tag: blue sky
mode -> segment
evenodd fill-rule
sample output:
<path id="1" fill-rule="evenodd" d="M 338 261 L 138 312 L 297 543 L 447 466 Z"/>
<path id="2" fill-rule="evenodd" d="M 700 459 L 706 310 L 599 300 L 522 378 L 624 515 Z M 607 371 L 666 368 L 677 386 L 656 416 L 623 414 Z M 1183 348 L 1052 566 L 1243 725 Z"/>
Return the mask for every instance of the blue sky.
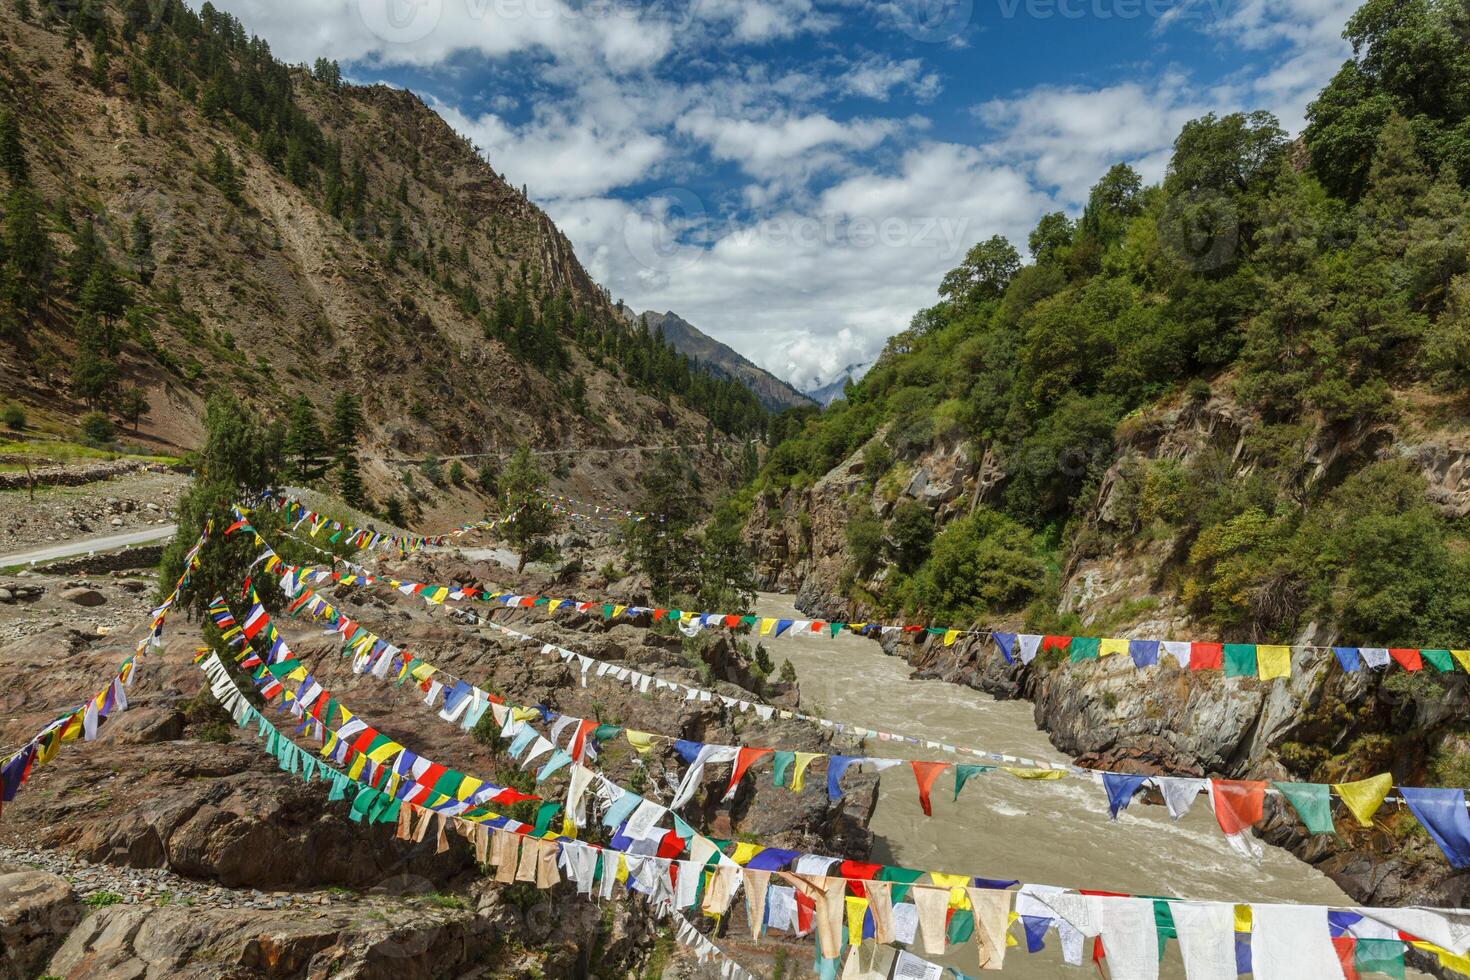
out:
<path id="1" fill-rule="evenodd" d="M 1004 233 L 1024 252 L 1025 234 L 1046 210 L 1077 212 L 1091 185 L 1111 163 L 1126 159 L 1152 181 L 1163 176 L 1170 144 L 1184 121 L 1211 111 L 1269 109 L 1296 133 L 1307 102 L 1351 52 L 1339 34 L 1355 4 L 1341 0 L 293 0 L 217 0 L 291 62 L 336 57 L 351 81 L 410 87 L 478 145 L 495 168 L 531 193 L 569 236 L 592 275 L 636 309 L 672 310 L 776 373 L 803 386 L 826 380 L 847 363 L 869 360 L 917 309 L 934 302 L 938 280 L 977 240 Z"/>

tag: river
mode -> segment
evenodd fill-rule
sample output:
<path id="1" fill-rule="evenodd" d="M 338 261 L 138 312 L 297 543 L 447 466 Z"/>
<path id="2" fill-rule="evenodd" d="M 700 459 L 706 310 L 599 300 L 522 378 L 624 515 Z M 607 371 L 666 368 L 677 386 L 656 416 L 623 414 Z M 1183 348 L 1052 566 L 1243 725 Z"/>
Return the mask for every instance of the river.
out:
<path id="1" fill-rule="evenodd" d="M 1283 850 L 1268 846 L 1258 865 L 1230 849 L 1202 795 L 1182 821 L 1172 821 L 1164 807 L 1135 803 L 1110 822 L 1104 790 L 1092 781 L 1070 777 L 1055 781 L 1022 780 L 999 771 L 972 777 L 954 803 L 952 773 L 942 773 L 932 792 L 933 817 L 922 815 L 912 770 L 905 765 L 881 772 L 878 804 L 870 825 L 878 840 L 871 861 L 999 879 L 1138 894 L 1239 902 L 1293 902 L 1349 906 L 1355 903 L 1326 876 Z M 1035 725 L 1029 701 L 1000 701 L 982 692 L 944 681 L 911 679 L 911 667 L 902 659 L 884 654 L 877 643 L 844 633 L 836 637 L 785 637 L 765 643 L 776 666 L 788 658 L 797 671 L 803 710 L 839 721 L 986 750 L 1061 763 L 1070 763 Z M 1013 948 L 1006 961 L 1005 976 L 1053 979 L 1063 968 L 1055 932 L 1036 956 Z M 866 749 L 876 755 L 932 760 L 943 753 L 895 742 L 869 740 Z M 802 618 L 788 595 L 760 594 L 755 609 L 763 617 Z M 973 944 L 941 961 L 974 974 Z M 1164 977 L 1184 976 L 1173 943 L 1164 964 Z"/>

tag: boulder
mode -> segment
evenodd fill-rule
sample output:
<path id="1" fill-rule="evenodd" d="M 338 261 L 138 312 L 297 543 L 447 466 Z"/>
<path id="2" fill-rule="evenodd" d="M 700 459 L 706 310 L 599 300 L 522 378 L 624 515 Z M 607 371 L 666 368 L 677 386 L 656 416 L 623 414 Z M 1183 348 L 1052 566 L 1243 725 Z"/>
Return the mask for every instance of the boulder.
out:
<path id="1" fill-rule="evenodd" d="M 97 607 L 105 604 L 107 600 L 103 594 L 96 590 L 85 586 L 79 586 L 65 589 L 60 596 L 63 600 L 85 607 Z"/>
<path id="2" fill-rule="evenodd" d="M 72 888 L 64 879 L 51 873 L 24 867 L 0 866 L 0 979 L 26 980 L 46 973 L 44 966 L 82 916 L 82 907 Z"/>

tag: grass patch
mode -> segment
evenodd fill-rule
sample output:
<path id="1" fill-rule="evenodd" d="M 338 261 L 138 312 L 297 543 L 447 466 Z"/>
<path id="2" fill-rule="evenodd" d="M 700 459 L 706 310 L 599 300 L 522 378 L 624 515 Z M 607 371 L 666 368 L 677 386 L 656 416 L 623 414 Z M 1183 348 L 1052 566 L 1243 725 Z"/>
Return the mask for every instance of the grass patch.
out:
<path id="1" fill-rule="evenodd" d="M 94 908 L 103 908 L 124 902 L 123 896 L 111 891 L 104 890 L 92 893 L 84 899 L 84 903 Z"/>

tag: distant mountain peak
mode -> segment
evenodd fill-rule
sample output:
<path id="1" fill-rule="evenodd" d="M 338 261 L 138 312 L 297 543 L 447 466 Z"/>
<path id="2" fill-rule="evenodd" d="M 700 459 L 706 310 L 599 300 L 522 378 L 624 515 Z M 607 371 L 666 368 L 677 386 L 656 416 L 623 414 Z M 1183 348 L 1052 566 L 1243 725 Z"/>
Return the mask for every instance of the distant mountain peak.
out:
<path id="1" fill-rule="evenodd" d="M 707 335 L 673 311 L 637 313 L 624 303 L 622 309 L 630 324 L 636 325 L 645 317 L 650 331 L 662 330 L 665 339 L 674 349 L 698 361 L 712 372 L 732 379 L 744 385 L 772 412 L 812 404 L 813 400 L 788 383 L 763 369 L 729 346 Z"/>
<path id="2" fill-rule="evenodd" d="M 847 383 L 859 381 L 873 366 L 874 361 L 862 361 L 849 364 L 831 376 L 831 380 L 822 383 L 819 376 L 813 377 L 812 382 L 803 388 L 804 395 L 824 408 L 843 396 Z"/>

